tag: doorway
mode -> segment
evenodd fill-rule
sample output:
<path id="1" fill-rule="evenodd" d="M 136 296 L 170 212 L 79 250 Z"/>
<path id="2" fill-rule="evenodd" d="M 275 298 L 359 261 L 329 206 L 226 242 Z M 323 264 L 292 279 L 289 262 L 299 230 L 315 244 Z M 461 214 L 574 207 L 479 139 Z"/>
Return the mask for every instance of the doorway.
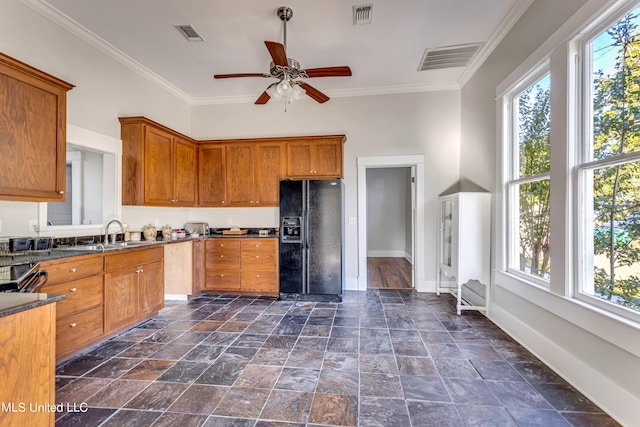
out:
<path id="1" fill-rule="evenodd" d="M 411 218 L 410 222 L 411 226 L 410 238 L 411 244 L 411 285 L 418 291 L 426 291 L 424 250 L 425 246 L 424 227 L 424 155 L 405 155 L 403 156 L 387 156 L 361 157 L 357 158 L 358 177 L 358 290 L 368 290 L 369 275 L 368 256 L 368 231 L 367 204 L 370 197 L 376 197 L 367 191 L 367 171 L 373 169 L 400 168 L 409 168 L 411 172 L 411 184 L 412 188 L 409 192 L 411 196 Z M 376 190 L 370 190 L 372 194 Z"/>
<path id="2" fill-rule="evenodd" d="M 367 283 L 368 289 L 413 289 L 413 256 L 414 200 L 413 193 L 414 189 L 412 167 L 391 167 L 389 168 L 370 168 L 366 169 L 367 203 L 367 267 L 368 277 Z"/>

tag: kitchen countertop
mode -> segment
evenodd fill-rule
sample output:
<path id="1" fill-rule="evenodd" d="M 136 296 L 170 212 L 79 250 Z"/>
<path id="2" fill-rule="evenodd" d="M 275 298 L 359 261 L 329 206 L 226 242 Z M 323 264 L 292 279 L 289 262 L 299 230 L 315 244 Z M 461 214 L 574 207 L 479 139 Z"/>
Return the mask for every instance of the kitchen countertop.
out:
<path id="1" fill-rule="evenodd" d="M 44 305 L 58 302 L 67 298 L 64 294 L 25 293 L 0 293 L 0 317 L 4 317 Z"/>

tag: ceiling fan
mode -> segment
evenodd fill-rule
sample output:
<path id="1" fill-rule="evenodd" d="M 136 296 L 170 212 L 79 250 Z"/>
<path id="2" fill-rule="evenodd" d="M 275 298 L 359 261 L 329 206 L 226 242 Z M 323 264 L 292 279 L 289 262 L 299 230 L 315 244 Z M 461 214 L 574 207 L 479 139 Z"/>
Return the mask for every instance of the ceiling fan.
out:
<path id="1" fill-rule="evenodd" d="M 288 58 L 286 53 L 287 31 L 287 23 L 291 18 L 293 13 L 291 8 L 284 6 L 277 9 L 277 14 L 284 24 L 284 44 L 272 41 L 264 41 L 272 59 L 268 73 L 247 73 L 225 74 L 215 74 L 213 78 L 218 79 L 244 77 L 253 77 L 276 78 L 280 81 L 272 84 L 256 99 L 255 104 L 266 104 L 272 97 L 287 104 L 302 97 L 305 93 L 320 104 L 330 100 L 328 96 L 307 83 L 296 79 L 304 78 L 352 76 L 351 69 L 347 66 L 326 67 L 302 69 L 299 62 L 292 58 Z"/>

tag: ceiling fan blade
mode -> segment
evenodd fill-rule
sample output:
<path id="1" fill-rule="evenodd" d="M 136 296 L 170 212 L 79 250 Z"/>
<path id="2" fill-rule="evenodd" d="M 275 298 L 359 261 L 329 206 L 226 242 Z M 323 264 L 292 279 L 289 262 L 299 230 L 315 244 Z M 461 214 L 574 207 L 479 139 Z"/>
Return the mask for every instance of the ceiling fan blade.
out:
<path id="1" fill-rule="evenodd" d="M 247 77 L 270 77 L 269 75 L 262 73 L 236 73 L 234 74 L 214 74 L 213 78 L 218 79 L 228 78 Z"/>
<path id="2" fill-rule="evenodd" d="M 302 82 L 298 82 L 299 85 L 305 90 L 307 95 L 313 99 L 320 103 L 323 103 L 329 100 L 330 98 L 323 93 L 316 89 L 312 86 L 306 83 Z"/>
<path id="3" fill-rule="evenodd" d="M 255 104 L 265 104 L 270 100 L 270 96 L 266 91 L 262 93 L 255 102 Z"/>
<path id="4" fill-rule="evenodd" d="M 288 67 L 288 62 L 284 46 L 280 43 L 271 41 L 265 41 L 265 44 L 272 58 L 275 65 L 283 66 Z"/>
<path id="5" fill-rule="evenodd" d="M 346 66 L 337 66 L 335 67 L 330 67 L 312 68 L 304 70 L 309 78 L 320 77 L 330 77 L 351 76 L 352 74 L 350 67 Z"/>

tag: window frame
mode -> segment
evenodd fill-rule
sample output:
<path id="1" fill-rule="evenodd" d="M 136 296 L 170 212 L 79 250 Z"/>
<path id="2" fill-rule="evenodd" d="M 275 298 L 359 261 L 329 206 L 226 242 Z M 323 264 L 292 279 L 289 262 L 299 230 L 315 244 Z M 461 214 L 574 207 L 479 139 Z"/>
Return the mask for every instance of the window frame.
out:
<path id="1" fill-rule="evenodd" d="M 512 85 L 503 96 L 505 107 L 503 113 L 503 123 L 505 139 L 503 138 L 504 193 L 505 197 L 504 237 L 504 260 L 503 271 L 518 278 L 522 281 L 548 289 L 550 285 L 550 279 L 545 279 L 525 272 L 516 267 L 519 263 L 519 202 L 518 191 L 519 185 L 551 178 L 551 171 L 545 173 L 523 177 L 519 177 L 519 129 L 518 112 L 516 99 L 526 90 L 544 78 L 550 75 L 550 59 L 546 58 L 545 60 L 525 74 Z"/>

